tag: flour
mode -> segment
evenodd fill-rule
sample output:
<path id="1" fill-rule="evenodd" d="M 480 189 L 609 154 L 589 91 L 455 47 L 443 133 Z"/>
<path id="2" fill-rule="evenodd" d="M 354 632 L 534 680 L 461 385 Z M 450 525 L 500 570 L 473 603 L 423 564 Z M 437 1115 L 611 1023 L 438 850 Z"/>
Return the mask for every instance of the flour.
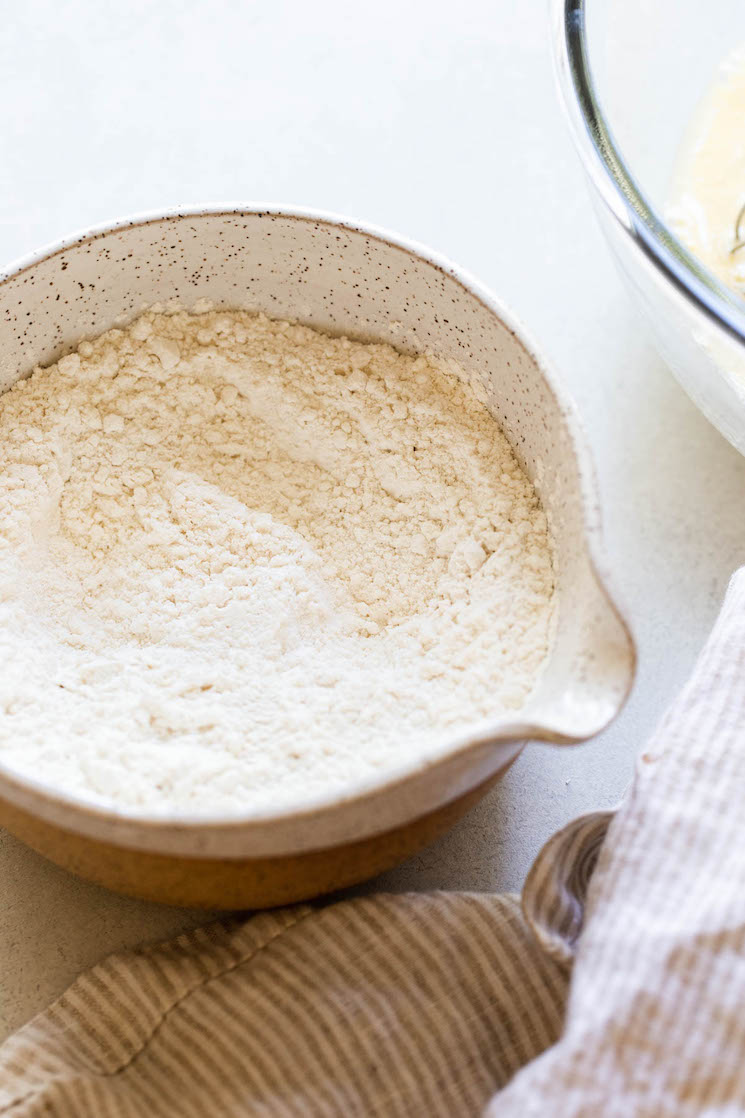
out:
<path id="1" fill-rule="evenodd" d="M 552 620 L 554 572 L 546 521 L 536 496 L 493 419 L 454 373 L 433 358 L 404 356 L 386 345 L 367 345 L 245 312 L 151 313 L 108 333 L 14 386 L 0 401 L 0 756 L 5 763 L 62 788 L 145 812 L 218 811 L 273 805 L 335 789 L 427 750 L 473 723 L 522 706 L 547 655 Z"/>

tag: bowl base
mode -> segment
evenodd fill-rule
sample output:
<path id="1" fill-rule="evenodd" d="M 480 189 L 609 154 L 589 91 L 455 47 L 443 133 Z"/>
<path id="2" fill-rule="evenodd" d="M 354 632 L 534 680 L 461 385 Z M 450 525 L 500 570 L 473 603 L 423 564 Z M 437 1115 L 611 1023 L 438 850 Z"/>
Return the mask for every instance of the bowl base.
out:
<path id="1" fill-rule="evenodd" d="M 267 908 L 297 902 L 362 882 L 398 864 L 445 832 L 484 796 L 509 767 L 512 761 L 472 790 L 445 805 L 396 829 L 337 847 L 278 857 L 229 859 L 179 857 L 123 847 L 67 831 L 30 814 L 4 800 L 0 800 L 0 825 L 39 853 L 71 873 L 130 897 L 177 906 L 218 910 Z"/>

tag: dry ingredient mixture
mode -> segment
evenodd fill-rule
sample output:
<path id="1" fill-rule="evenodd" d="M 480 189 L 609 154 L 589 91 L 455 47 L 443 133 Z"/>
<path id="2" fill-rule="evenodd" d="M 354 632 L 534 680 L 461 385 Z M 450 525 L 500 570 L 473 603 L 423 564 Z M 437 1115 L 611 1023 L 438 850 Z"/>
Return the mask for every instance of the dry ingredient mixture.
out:
<path id="1" fill-rule="evenodd" d="M 114 329 L 16 385 L 0 399 L 0 756 L 19 770 L 71 791 L 146 812 L 217 811 L 273 806 L 337 788 L 385 766 L 422 753 L 470 723 L 522 706 L 537 679 L 551 639 L 554 579 L 551 543 L 539 501 L 496 424 L 470 388 L 441 363 L 244 312 L 159 313 L 154 309 L 125 329 Z"/>

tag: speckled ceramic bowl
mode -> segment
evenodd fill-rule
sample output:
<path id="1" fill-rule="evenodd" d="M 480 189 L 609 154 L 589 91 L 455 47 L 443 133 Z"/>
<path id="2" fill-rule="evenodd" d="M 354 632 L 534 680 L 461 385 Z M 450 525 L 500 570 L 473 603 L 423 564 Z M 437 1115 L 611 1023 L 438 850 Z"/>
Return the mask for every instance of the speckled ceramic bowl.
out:
<path id="1" fill-rule="evenodd" d="M 555 537 L 559 568 L 559 617 L 552 655 L 537 692 L 518 717 L 458 735 L 425 758 L 407 759 L 404 739 L 400 764 L 337 795 L 300 802 L 283 812 L 248 812 L 240 818 L 144 818 L 68 796 L 43 781 L 19 777 L 0 763 L 0 822 L 40 852 L 73 871 L 123 892 L 170 903 L 228 908 L 271 905 L 308 897 L 366 878 L 404 858 L 456 820 L 514 760 L 527 738 L 567 745 L 595 735 L 616 715 L 631 685 L 635 654 L 628 629 L 609 595 L 600 550 L 599 513 L 588 454 L 564 391 L 509 313 L 489 292 L 444 260 L 398 237 L 331 216 L 303 211 L 216 208 L 148 216 L 94 230 L 41 251 L 16 265 L 0 279 L 0 389 L 4 390 L 38 363 L 46 363 L 152 303 L 175 299 L 187 306 L 205 296 L 219 305 L 261 310 L 333 331 L 453 358 L 485 387 L 492 410 L 541 496 Z"/>

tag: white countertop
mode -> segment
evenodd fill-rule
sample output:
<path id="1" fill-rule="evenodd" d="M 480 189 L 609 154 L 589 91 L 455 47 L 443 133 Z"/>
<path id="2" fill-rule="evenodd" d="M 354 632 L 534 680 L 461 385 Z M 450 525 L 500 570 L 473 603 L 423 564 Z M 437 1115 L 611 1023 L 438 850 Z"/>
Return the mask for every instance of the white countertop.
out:
<path id="1" fill-rule="evenodd" d="M 631 702 L 614 726 L 595 741 L 575 750 L 529 746 L 503 782 L 451 834 L 372 886 L 396 889 L 518 889 L 534 854 L 553 830 L 582 811 L 614 804 L 631 778 L 635 755 L 689 669 L 717 611 L 728 576 L 745 557 L 745 462 L 700 416 L 649 347 L 606 254 L 557 102 L 551 68 L 546 0 L 437 0 L 427 5 L 388 0 L 357 7 L 341 0 L 249 2 L 234 0 L 132 0 L 125 5 L 35 0 L 16 8 L 0 47 L 0 90 L 3 112 L 0 176 L 0 259 L 6 262 L 68 232 L 128 213 L 183 203 L 269 200 L 333 210 L 398 230 L 439 250 L 470 270 L 511 305 L 562 373 L 578 404 L 595 453 L 605 513 L 608 553 L 618 589 L 629 609 L 640 652 L 639 676 Z M 0 1033 L 16 1027 L 63 989 L 77 973 L 113 949 L 164 936 L 206 917 L 127 900 L 76 880 L 0 833 Z"/>

